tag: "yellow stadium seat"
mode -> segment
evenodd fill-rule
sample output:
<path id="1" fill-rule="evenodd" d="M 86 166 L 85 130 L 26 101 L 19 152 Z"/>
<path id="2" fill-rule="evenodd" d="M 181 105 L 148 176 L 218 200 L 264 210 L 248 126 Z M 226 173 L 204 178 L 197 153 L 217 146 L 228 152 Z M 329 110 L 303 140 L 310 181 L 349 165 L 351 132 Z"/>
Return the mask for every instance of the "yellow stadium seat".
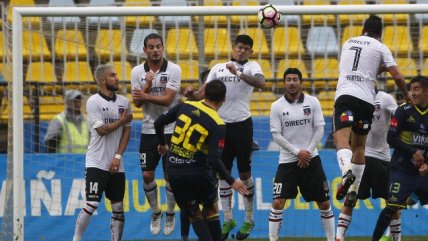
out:
<path id="1" fill-rule="evenodd" d="M 262 71 L 264 75 L 265 79 L 269 80 L 274 78 L 274 75 L 272 70 L 271 63 L 270 61 L 265 59 L 262 59 L 255 62 L 258 62 L 260 64 Z"/>
<path id="2" fill-rule="evenodd" d="M 3 34 L 0 30 L 0 61 L 4 60 L 3 59 L 3 56 L 5 56 L 4 52 L 3 54 L 4 49 L 3 51 L 4 47 L 3 42 Z"/>
<path id="3" fill-rule="evenodd" d="M 409 18 L 409 14 L 378 14 L 379 17 L 381 17 L 385 25 L 386 24 L 399 23 L 406 24 Z M 380 4 L 408 4 L 408 1 L 406 0 L 378 0 L 377 3 Z"/>
<path id="4" fill-rule="evenodd" d="M 321 100 L 334 100 L 335 94 L 336 92 L 331 90 L 329 91 L 323 91 L 325 90 L 318 92 L 318 99 Z"/>
<path id="5" fill-rule="evenodd" d="M 203 18 L 205 23 L 203 24 L 212 26 L 213 25 L 225 25 L 227 22 L 227 17 L 225 16 L 205 16 Z M 203 2 L 203 6 L 223 6 L 223 4 L 222 0 L 204 0 Z M 199 19 L 199 16 L 196 16 L 195 19 L 196 23 Z"/>
<path id="6" fill-rule="evenodd" d="M 31 62 L 28 67 L 26 73 L 25 79 L 26 81 L 37 82 L 44 82 L 53 83 L 57 82 L 57 79 L 54 68 L 51 62 Z"/>
<path id="7" fill-rule="evenodd" d="M 89 65 L 86 61 L 74 62 L 76 61 L 69 61 L 71 62 L 66 62 L 64 65 L 63 82 L 94 82 L 93 74 Z"/>
<path id="8" fill-rule="evenodd" d="M 328 24 L 332 24 L 336 22 L 335 16 L 331 14 L 327 14 L 329 15 L 303 15 L 302 20 L 303 20 L 303 24 L 312 24 L 310 23 L 317 24 L 322 24 L 326 23 Z M 304 0 L 303 3 L 305 5 L 329 5 L 330 3 L 329 1 L 317 0 Z"/>
<path id="9" fill-rule="evenodd" d="M 39 99 L 39 106 L 40 120 L 44 121 L 48 121 L 52 120 L 55 116 L 64 110 L 64 100 L 62 96 L 61 95 L 57 95 L 55 96 L 40 96 Z"/>
<path id="10" fill-rule="evenodd" d="M 95 47 L 95 52 L 98 58 L 106 60 L 111 59 L 119 59 L 123 53 L 126 55 L 127 51 L 125 40 L 125 33 L 120 30 L 113 30 L 101 29 L 98 33 L 96 38 Z"/>
<path id="11" fill-rule="evenodd" d="M 426 76 L 428 76 L 428 59 L 427 57 L 424 61 L 423 66 L 421 66 L 421 75 Z"/>
<path id="12" fill-rule="evenodd" d="M 47 60 L 51 59 L 51 53 L 48 47 L 47 42 L 43 34 L 39 32 L 35 32 L 25 31 L 23 33 L 23 48 L 22 52 L 24 60 L 28 60 L 31 56 L 32 61 L 42 59 Z"/>
<path id="13" fill-rule="evenodd" d="M 234 24 L 240 24 L 241 22 L 246 23 L 248 23 L 254 25 L 258 23 L 258 18 L 256 14 L 248 16 L 243 16 L 233 15 L 231 18 L 231 23 Z M 234 0 L 231 5 L 234 6 L 259 6 L 261 5 L 259 0 Z"/>
<path id="14" fill-rule="evenodd" d="M 276 100 L 277 98 L 275 94 L 273 92 L 269 91 L 254 91 L 252 95 L 251 100 L 254 102 L 259 101 L 263 101 L 272 102 Z"/>
<path id="15" fill-rule="evenodd" d="M 421 50 L 424 55 L 428 54 L 428 26 L 423 26 L 421 30 L 420 29 L 421 34 L 419 38 L 419 46 L 420 52 Z"/>
<path id="16" fill-rule="evenodd" d="M 230 40 L 229 33 L 225 28 L 207 28 L 204 30 L 205 48 L 204 52 L 206 56 L 227 56 L 231 51 L 231 44 Z"/>
<path id="17" fill-rule="evenodd" d="M 360 36 L 362 34 L 363 26 L 358 25 L 355 25 L 351 26 L 346 26 L 343 31 L 341 42 L 342 44 L 350 38 Z"/>
<path id="18" fill-rule="evenodd" d="M 181 67 L 182 71 L 182 80 L 190 81 L 194 81 L 195 80 L 197 84 L 199 77 L 199 62 L 196 60 L 181 60 L 176 63 Z"/>
<path id="19" fill-rule="evenodd" d="M 67 29 L 69 30 L 61 30 L 56 34 L 55 43 L 55 55 L 57 58 L 69 60 L 81 59 L 85 59 L 88 55 L 85 43 L 81 31 L 75 30 Z"/>
<path id="20" fill-rule="evenodd" d="M 126 61 L 115 61 L 111 64 L 113 65 L 115 70 L 117 73 L 118 79 L 121 81 L 130 81 L 131 79 L 131 73 L 132 67 L 130 63 Z"/>
<path id="21" fill-rule="evenodd" d="M 297 68 L 301 71 L 303 80 L 308 78 L 308 73 L 305 65 L 303 61 L 299 59 L 281 59 L 277 65 L 276 78 L 279 79 L 283 80 L 283 75 L 286 69 L 289 68 Z"/>
<path id="22" fill-rule="evenodd" d="M 12 11 L 13 7 L 22 7 L 26 6 L 33 7 L 36 5 L 34 0 L 10 0 L 8 8 L 7 18 L 9 23 L 12 23 Z M 41 17 L 25 17 L 22 19 L 23 25 L 31 25 L 29 26 L 34 27 L 38 28 L 40 26 L 41 22 Z"/>
<path id="23" fill-rule="evenodd" d="M 281 57 L 286 55 L 290 56 L 290 55 L 294 56 L 305 53 L 305 49 L 301 40 L 299 29 L 296 27 L 278 27 L 274 29 L 273 40 L 273 49 L 275 57 Z"/>
<path id="24" fill-rule="evenodd" d="M 399 68 L 402 74 L 407 78 L 412 78 L 418 75 L 418 67 L 414 59 L 410 58 L 396 58 L 397 65 Z"/>
<path id="25" fill-rule="evenodd" d="M 240 29 L 238 35 L 245 34 L 249 35 L 253 40 L 254 41 L 253 46 L 253 52 L 252 56 L 262 55 L 263 56 L 268 56 L 271 54 L 270 53 L 265 35 L 263 30 L 259 28 L 249 28 L 245 29 Z"/>
<path id="26" fill-rule="evenodd" d="M 209 70 L 210 69 L 215 65 L 220 63 L 224 63 L 230 61 L 230 59 L 214 59 L 210 61 L 208 65 Z"/>
<path id="27" fill-rule="evenodd" d="M 354 24 L 358 24 L 362 25 L 362 23 L 370 16 L 367 14 L 340 14 L 339 16 L 338 14 L 339 20 L 339 22 L 342 24 L 346 24 L 350 23 Z M 366 4 L 365 0 L 338 0 L 337 3 L 339 5 L 361 5 Z"/>
<path id="28" fill-rule="evenodd" d="M 168 30 L 166 44 L 166 53 L 169 58 L 189 58 L 192 56 L 197 56 L 198 50 L 195 38 L 192 30 L 187 28 L 179 28 L 177 29 L 172 29 Z"/>
<path id="29" fill-rule="evenodd" d="M 406 55 L 413 52 L 413 46 L 407 26 L 386 26 L 385 28 L 384 26 L 383 37 L 383 41 L 386 46 L 390 49 L 394 56 L 395 55 Z"/>
<path id="30" fill-rule="evenodd" d="M 313 61 L 312 68 L 312 78 L 317 79 L 337 79 L 339 74 L 339 70 L 338 61 L 336 58 L 325 58 L 327 59 L 321 58 L 323 59 L 316 59 Z"/>
<path id="31" fill-rule="evenodd" d="M 125 18 L 125 22 L 126 26 L 139 26 L 137 27 L 144 26 L 154 24 L 155 20 L 155 16 L 126 16 Z M 136 6 L 141 7 L 152 6 L 152 5 L 150 0 L 125 0 L 124 5 L 124 6 L 131 7 L 133 6 L 138 7 Z"/>

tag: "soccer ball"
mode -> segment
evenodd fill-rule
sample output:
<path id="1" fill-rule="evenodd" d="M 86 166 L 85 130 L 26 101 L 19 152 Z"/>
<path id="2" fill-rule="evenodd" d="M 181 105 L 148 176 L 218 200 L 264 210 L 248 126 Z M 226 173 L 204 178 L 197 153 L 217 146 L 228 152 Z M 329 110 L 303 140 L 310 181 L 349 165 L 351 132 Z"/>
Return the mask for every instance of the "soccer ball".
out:
<path id="1" fill-rule="evenodd" d="M 269 4 L 259 9 L 258 14 L 258 20 L 263 27 L 267 28 L 271 28 L 279 24 L 281 16 L 281 14 L 274 5 L 270 4 Z"/>

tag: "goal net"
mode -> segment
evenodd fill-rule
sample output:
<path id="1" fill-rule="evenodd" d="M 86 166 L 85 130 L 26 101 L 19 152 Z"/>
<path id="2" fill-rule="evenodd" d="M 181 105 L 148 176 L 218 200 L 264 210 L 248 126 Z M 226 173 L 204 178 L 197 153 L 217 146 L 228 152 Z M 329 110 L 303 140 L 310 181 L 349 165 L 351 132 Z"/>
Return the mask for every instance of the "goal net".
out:
<path id="1" fill-rule="evenodd" d="M 320 99 L 327 124 L 320 148 L 320 153 L 330 186 L 331 203 L 337 220 L 342 203 L 333 198 L 340 180 L 340 172 L 337 166 L 335 151 L 331 149 L 331 119 L 341 45 L 345 39 L 361 34 L 363 20 L 370 14 L 378 13 L 385 20 L 383 41 L 392 51 L 402 72 L 408 80 L 417 74 L 427 75 L 428 63 L 424 56 L 428 51 L 428 6 L 419 4 L 380 5 L 380 0 L 371 4 L 356 0 L 333 2 L 307 0 L 295 5 L 293 1 L 270 1 L 283 13 L 280 25 L 272 29 L 262 29 L 257 20 L 257 10 L 268 1 L 248 0 L 237 1 L 217 0 L 158 0 L 92 1 L 87 5 L 61 7 L 52 0 L 49 5 L 34 5 L 38 1 L 27 0 L 27 8 L 17 1 L 11 0 L 9 6 L 3 6 L 0 40 L 0 117 L 5 140 L 7 132 L 7 154 L 0 154 L 0 165 L 2 169 L 0 194 L 1 240 L 66 240 L 70 240 L 78 214 L 85 204 L 84 173 L 85 155 L 73 153 L 55 154 L 47 152 L 45 138 L 49 122 L 65 109 L 64 96 L 67 90 L 80 90 L 83 96 L 82 112 L 89 96 L 98 91 L 92 73 L 98 64 L 109 63 L 114 65 L 120 80 L 119 93 L 130 98 L 130 76 L 131 68 L 145 61 L 143 40 L 149 33 L 159 33 L 164 41 L 165 57 L 182 67 L 182 88 L 191 85 L 198 88 L 200 73 L 218 63 L 230 60 L 232 43 L 238 34 L 249 34 L 254 40 L 253 52 L 250 58 L 260 64 L 267 80 L 266 88 L 254 90 L 251 102 L 254 126 L 253 176 L 255 181 L 254 214 L 256 223 L 250 238 L 266 239 L 268 235 L 268 219 L 272 198 L 272 184 L 278 161 L 278 148 L 272 140 L 269 127 L 269 115 L 271 103 L 283 94 L 283 73 L 287 67 L 298 67 L 303 74 L 305 91 L 316 96 Z M 142 110 L 134 108 L 131 139 L 124 157 L 126 176 L 124 240 L 180 240 L 180 225 L 178 215 L 175 233 L 169 236 L 151 234 L 149 230 L 151 211 L 144 195 L 138 152 L 140 139 Z M 306 203 L 300 195 L 287 203 L 280 237 L 323 239 L 324 234 L 320 220 L 320 215 L 315 203 Z M 368 200 L 357 204 L 347 236 L 371 236 L 377 217 L 384 205 L 383 200 Z M 422 236 L 428 234 L 428 210 L 418 204 L 403 212 L 402 223 L 403 236 L 424 240 Z M 110 240 L 109 220 L 111 213 L 110 203 L 103 198 L 102 203 L 84 234 L 84 240 Z M 379 75 L 379 87 L 391 94 L 399 101 L 401 97 L 389 75 Z M 234 193 L 233 214 L 238 223 L 237 231 L 245 215 L 242 198 Z M 161 208 L 166 211 L 165 184 L 160 166 L 156 172 Z M 384 1 L 384 3 L 403 3 L 408 1 Z M 348 4 L 365 4 L 358 7 Z"/>

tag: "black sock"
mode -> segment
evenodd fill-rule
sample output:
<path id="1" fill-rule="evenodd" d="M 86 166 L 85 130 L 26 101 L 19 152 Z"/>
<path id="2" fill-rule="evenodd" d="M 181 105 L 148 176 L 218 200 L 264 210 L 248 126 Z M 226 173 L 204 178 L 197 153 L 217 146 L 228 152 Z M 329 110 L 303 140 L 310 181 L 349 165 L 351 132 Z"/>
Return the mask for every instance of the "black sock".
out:
<path id="1" fill-rule="evenodd" d="M 207 225 L 212 237 L 214 241 L 222 241 L 222 237 L 221 226 L 220 221 L 218 216 L 215 217 L 206 219 L 205 221 Z"/>
<path id="2" fill-rule="evenodd" d="M 392 218 L 392 217 L 396 210 L 388 206 L 383 209 L 378 218 L 372 237 L 372 241 L 377 241 L 382 237 L 390 222 Z"/>
<path id="3" fill-rule="evenodd" d="M 211 236 L 210 231 L 205 222 L 203 219 L 200 219 L 192 221 L 192 225 L 194 230 L 198 237 L 201 241 L 214 241 Z"/>
<path id="4" fill-rule="evenodd" d="M 190 221 L 187 215 L 182 210 L 180 213 L 181 230 L 181 236 L 189 236 L 190 225 Z"/>

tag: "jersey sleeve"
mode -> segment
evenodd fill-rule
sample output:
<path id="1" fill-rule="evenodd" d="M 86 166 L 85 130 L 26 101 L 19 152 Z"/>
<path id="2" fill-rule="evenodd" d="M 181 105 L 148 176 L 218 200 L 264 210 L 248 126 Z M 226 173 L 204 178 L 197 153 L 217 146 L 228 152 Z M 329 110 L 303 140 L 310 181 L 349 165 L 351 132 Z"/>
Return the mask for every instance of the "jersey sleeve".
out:
<path id="1" fill-rule="evenodd" d="M 180 90 L 182 75 L 182 71 L 180 66 L 176 65 L 175 64 L 175 69 L 174 67 L 170 74 L 169 79 L 166 85 L 166 88 L 173 90 L 177 92 Z"/>
<path id="2" fill-rule="evenodd" d="M 408 118 L 405 108 L 406 104 L 402 106 L 398 107 L 392 119 L 391 118 L 390 126 L 388 131 L 387 138 L 388 143 L 392 148 L 396 148 L 404 150 L 411 153 L 414 153 L 417 149 L 411 145 L 407 144 L 400 138 L 400 134 L 403 129 L 406 122 L 406 118 Z"/>
<path id="3" fill-rule="evenodd" d="M 281 116 L 281 111 L 279 108 L 278 102 L 274 102 L 271 106 L 270 123 L 270 130 L 272 133 L 275 132 L 282 133 Z"/>
<path id="4" fill-rule="evenodd" d="M 102 114 L 100 106 L 97 104 L 94 98 L 90 98 L 87 102 L 86 106 L 87 112 L 88 125 L 92 128 L 95 129 L 100 127 L 104 125 L 103 117 Z"/>
<path id="5" fill-rule="evenodd" d="M 125 107 L 126 105 L 126 108 L 127 114 L 131 114 L 133 113 L 129 99 L 125 97 L 126 103 Z M 130 122 L 125 125 L 126 126 L 132 126 L 132 122 Z"/>
<path id="6" fill-rule="evenodd" d="M 392 66 L 397 66 L 397 65 L 391 52 L 385 45 L 381 45 L 380 51 L 381 51 L 382 58 L 383 64 L 384 64 L 386 68 L 388 68 Z"/>
<path id="7" fill-rule="evenodd" d="M 207 83 L 215 79 L 216 79 L 216 75 L 218 67 L 218 64 L 214 65 L 212 69 L 210 71 L 207 77 L 206 82 Z"/>
<path id="8" fill-rule="evenodd" d="M 398 106 L 395 100 L 391 95 L 387 94 L 385 96 L 385 107 L 388 112 L 391 116 L 393 116 Z"/>
<path id="9" fill-rule="evenodd" d="M 325 125 L 325 122 L 324 117 L 322 111 L 321 105 L 318 99 L 314 97 L 313 100 L 313 109 L 314 113 L 313 115 L 314 121 L 313 119 L 314 127 L 323 126 Z"/>
<path id="10" fill-rule="evenodd" d="M 260 65 L 256 62 L 252 62 L 251 69 L 250 67 L 251 75 L 253 76 L 257 74 L 259 74 L 263 75 L 263 72 Z"/>
<path id="11" fill-rule="evenodd" d="M 140 78 L 142 77 L 141 75 L 141 71 L 139 70 L 140 66 L 135 66 L 131 71 L 131 89 L 137 88 L 135 89 L 140 89 L 144 86 L 141 85 Z"/>

